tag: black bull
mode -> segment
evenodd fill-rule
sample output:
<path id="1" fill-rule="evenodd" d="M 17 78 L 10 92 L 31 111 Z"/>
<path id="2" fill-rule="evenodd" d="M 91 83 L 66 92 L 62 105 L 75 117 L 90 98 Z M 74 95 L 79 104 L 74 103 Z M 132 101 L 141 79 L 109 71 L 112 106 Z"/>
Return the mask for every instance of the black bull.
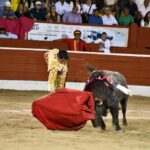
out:
<path id="1" fill-rule="evenodd" d="M 124 94 L 124 93 L 117 89 L 113 85 L 111 81 L 113 81 L 114 84 L 120 84 L 124 86 L 125 87 L 127 87 L 127 83 L 125 78 L 121 73 L 105 70 L 98 71 L 96 70 L 92 72 L 85 86 L 84 90 L 87 91 L 91 91 L 93 95 L 95 103 L 95 109 L 96 111 L 95 120 L 92 121 L 93 126 L 96 127 L 100 126 L 103 129 L 107 128 L 106 127 L 105 122 L 104 122 L 102 117 L 107 115 L 108 110 L 109 110 L 112 116 L 112 123 L 114 124 L 115 128 L 116 131 L 121 130 L 119 123 L 118 114 L 119 116 L 119 104 L 120 102 L 123 116 L 123 125 L 127 125 L 126 114 L 127 103 L 128 95 Z"/>

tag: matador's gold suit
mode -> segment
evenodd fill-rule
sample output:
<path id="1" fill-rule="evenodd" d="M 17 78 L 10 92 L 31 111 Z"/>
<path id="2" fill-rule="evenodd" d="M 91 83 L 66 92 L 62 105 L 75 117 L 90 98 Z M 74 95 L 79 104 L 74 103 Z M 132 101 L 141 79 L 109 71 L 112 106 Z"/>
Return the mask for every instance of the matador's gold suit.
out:
<path id="1" fill-rule="evenodd" d="M 49 52 L 48 53 L 48 70 L 49 74 L 48 81 L 48 90 L 51 91 L 55 91 L 56 89 L 63 88 L 65 85 L 65 81 L 68 70 L 67 64 L 63 64 L 59 63 L 57 55 L 59 51 L 58 49 L 54 49 Z"/>

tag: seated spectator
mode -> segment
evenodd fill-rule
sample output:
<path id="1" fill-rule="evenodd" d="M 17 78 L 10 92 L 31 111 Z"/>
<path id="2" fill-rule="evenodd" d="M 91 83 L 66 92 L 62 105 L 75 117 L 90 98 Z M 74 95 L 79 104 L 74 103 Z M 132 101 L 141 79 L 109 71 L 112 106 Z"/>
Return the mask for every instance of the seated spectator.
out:
<path id="1" fill-rule="evenodd" d="M 18 18 L 22 16 L 29 17 L 30 17 L 30 15 L 27 9 L 26 9 L 24 4 L 22 3 L 21 2 L 18 6 L 17 10 L 15 12 L 16 17 Z"/>
<path id="2" fill-rule="evenodd" d="M 61 22 L 61 19 L 59 15 L 56 11 L 56 9 L 54 5 L 53 4 L 50 8 L 50 9 L 47 14 L 47 21 L 50 22 Z"/>
<path id="3" fill-rule="evenodd" d="M 141 22 L 141 27 L 150 27 L 150 11 L 148 11 L 145 16 L 143 20 Z"/>
<path id="4" fill-rule="evenodd" d="M 46 15 L 47 11 L 45 7 L 44 9 L 42 6 L 42 2 L 40 1 L 36 1 L 35 5 L 34 9 L 33 7 L 30 11 L 29 10 L 30 16 L 34 21 L 45 21 L 46 19 Z"/>
<path id="5" fill-rule="evenodd" d="M 14 39 L 18 39 L 18 36 L 9 32 L 6 32 L 5 28 L 0 28 L 0 38 Z"/>
<path id="6" fill-rule="evenodd" d="M 96 4 L 93 3 L 92 0 L 86 0 L 86 3 L 83 4 L 82 9 L 82 19 L 83 23 L 88 23 L 88 16 L 89 14 L 93 14 L 93 10 L 96 9 Z"/>
<path id="7" fill-rule="evenodd" d="M 60 15 L 61 19 L 62 19 L 62 18 L 65 13 L 70 11 L 69 6 L 69 4 L 64 0 L 60 0 L 55 3 L 56 12 Z"/>
<path id="8" fill-rule="evenodd" d="M 118 25 L 118 23 L 115 17 L 112 15 L 109 7 L 105 7 L 104 10 L 104 15 L 102 16 L 103 24 L 106 25 Z"/>
<path id="9" fill-rule="evenodd" d="M 82 11 L 81 0 L 73 0 L 69 3 L 70 11 L 72 11 L 73 7 L 76 6 L 78 7 L 78 13 L 82 13 Z"/>
<path id="10" fill-rule="evenodd" d="M 6 1 L 5 4 L 4 8 L 2 8 L 4 9 L 0 11 L 0 18 L 14 19 L 16 19 L 15 12 L 14 13 L 11 9 L 11 5 L 10 1 Z"/>
<path id="11" fill-rule="evenodd" d="M 111 44 L 110 40 L 107 39 L 107 33 L 105 32 L 103 32 L 101 36 L 101 38 L 100 38 L 95 41 L 94 42 L 94 43 L 98 43 L 99 45 L 99 51 L 102 52 L 106 53 L 110 53 L 110 48 Z"/>
<path id="12" fill-rule="evenodd" d="M 78 13 L 78 7 L 76 6 L 74 6 L 72 11 L 70 12 L 68 12 L 62 16 L 64 17 L 62 18 L 63 22 L 70 23 L 82 23 L 82 19 L 81 14 Z"/>
<path id="13" fill-rule="evenodd" d="M 90 14 L 88 18 L 88 23 L 91 24 L 95 24 L 102 25 L 103 23 L 102 19 L 99 14 L 99 10 L 97 9 L 96 8 L 93 12 L 93 14 Z"/>
<path id="14" fill-rule="evenodd" d="M 140 4 L 139 11 L 139 13 L 140 11 L 142 16 L 144 19 L 144 17 L 149 10 L 150 12 L 150 0 L 144 0 L 143 4 L 141 6 Z"/>
<path id="15" fill-rule="evenodd" d="M 79 30 L 75 30 L 74 33 L 74 38 L 72 39 L 63 39 L 63 41 L 67 43 L 69 48 L 69 50 L 78 51 L 89 51 L 90 50 L 88 45 L 85 41 L 81 39 L 81 31 Z"/>
<path id="16" fill-rule="evenodd" d="M 124 8 L 123 11 L 122 15 L 119 17 L 119 24 L 125 26 L 127 26 L 133 23 L 134 23 L 134 19 L 133 16 L 130 15 L 129 12 L 128 8 Z"/>

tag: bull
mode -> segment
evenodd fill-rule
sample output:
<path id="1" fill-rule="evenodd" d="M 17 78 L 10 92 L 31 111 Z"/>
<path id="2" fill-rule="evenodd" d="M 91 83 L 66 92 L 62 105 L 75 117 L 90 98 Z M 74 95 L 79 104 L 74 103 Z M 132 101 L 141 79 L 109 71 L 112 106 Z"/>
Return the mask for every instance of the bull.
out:
<path id="1" fill-rule="evenodd" d="M 92 120 L 92 123 L 94 127 L 98 127 L 99 126 L 104 130 L 106 129 L 106 125 L 103 119 L 103 116 L 107 116 L 109 110 L 112 116 L 112 122 L 115 127 L 116 132 L 117 131 L 121 130 L 119 123 L 118 114 L 119 116 L 119 104 L 120 102 L 123 116 L 123 125 L 127 125 L 126 113 L 128 97 L 129 96 L 126 92 L 122 91 L 125 89 L 127 89 L 127 82 L 124 76 L 120 73 L 107 70 L 95 70 L 94 68 L 88 67 L 88 68 L 91 72 L 91 74 L 86 83 L 85 86 L 84 90 L 92 92 L 95 104 L 95 109 L 96 113 L 95 116 L 95 120 Z M 117 89 L 117 85 L 121 85 L 119 86 L 123 87 L 123 90 L 119 89 L 118 87 Z"/>

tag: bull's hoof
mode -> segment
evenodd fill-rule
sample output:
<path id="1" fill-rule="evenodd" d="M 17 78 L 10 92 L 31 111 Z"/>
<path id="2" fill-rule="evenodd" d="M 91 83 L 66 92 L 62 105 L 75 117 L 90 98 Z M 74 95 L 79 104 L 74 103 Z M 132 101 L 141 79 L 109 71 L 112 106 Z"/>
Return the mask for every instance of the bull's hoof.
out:
<path id="1" fill-rule="evenodd" d="M 122 133 L 122 130 L 118 130 L 114 132 L 121 133 Z"/>
<path id="2" fill-rule="evenodd" d="M 118 131 L 123 130 L 119 127 L 121 126 L 116 126 L 115 131 Z"/>
<path id="3" fill-rule="evenodd" d="M 101 127 L 102 130 L 106 130 L 106 125 L 105 127 Z"/>
<path id="4" fill-rule="evenodd" d="M 126 126 L 128 125 L 127 120 L 123 120 L 123 125 Z"/>

